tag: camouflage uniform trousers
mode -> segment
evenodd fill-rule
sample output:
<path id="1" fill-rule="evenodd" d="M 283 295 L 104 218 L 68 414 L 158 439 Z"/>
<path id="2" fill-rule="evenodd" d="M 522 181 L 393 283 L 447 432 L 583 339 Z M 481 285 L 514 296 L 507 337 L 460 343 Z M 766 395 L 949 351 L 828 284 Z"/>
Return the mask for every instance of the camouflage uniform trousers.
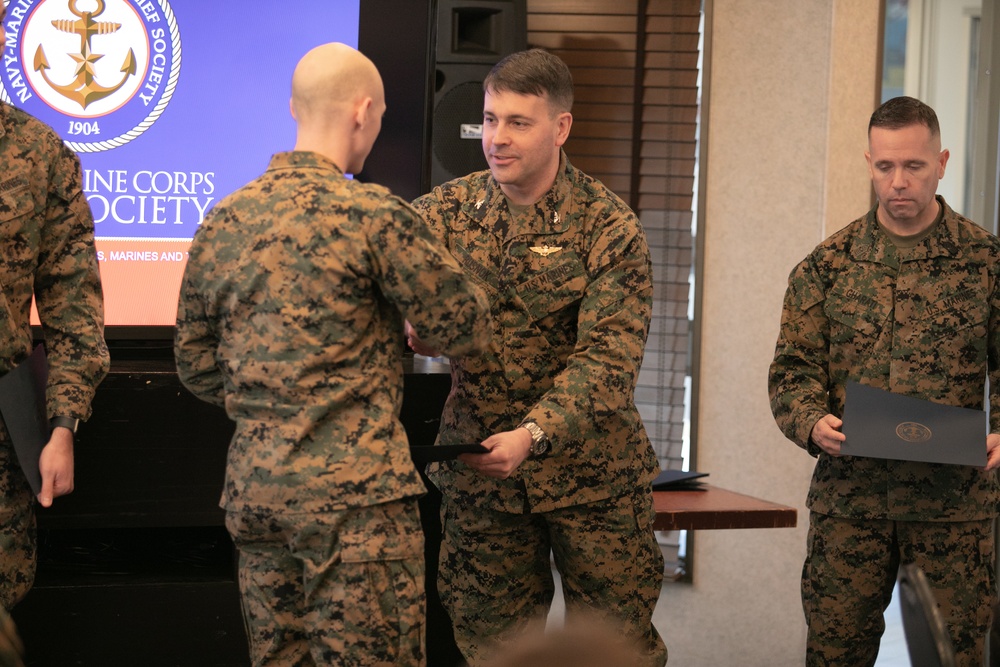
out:
<path id="1" fill-rule="evenodd" d="M 452 618 L 456 641 L 470 667 L 481 665 L 492 658 L 500 645 L 511 643 L 543 626 L 554 594 L 550 554 L 561 576 L 568 624 L 576 619 L 599 620 L 620 628 L 644 648 L 645 656 L 639 667 L 661 667 L 667 662 L 667 648 L 652 623 L 652 614 L 661 590 L 664 560 L 652 528 L 655 513 L 650 492 L 641 493 L 540 513 L 514 514 L 464 506 L 444 498 L 441 512 L 443 529 L 438 586 L 445 607 Z"/>
<path id="2" fill-rule="evenodd" d="M 226 525 L 239 550 L 239 582 L 252 664 L 286 667 L 311 665 L 421 667 L 425 664 L 425 602 L 423 540 L 416 499 L 409 499 L 330 513 L 289 514 L 245 512 L 227 512 Z"/>
<path id="3" fill-rule="evenodd" d="M 806 666 L 873 666 L 885 626 L 883 612 L 890 602 L 900 563 L 915 563 L 924 570 L 956 650 L 956 667 L 981 667 L 984 663 L 985 640 L 992 624 L 992 610 L 997 597 L 994 561 L 993 520 L 958 522 L 928 522 L 850 519 L 811 513 L 802 583 L 802 599 L 808 630 Z"/>
<path id="4" fill-rule="evenodd" d="M 10 439 L 0 436 L 0 607 L 10 610 L 29 590 L 34 580 L 36 556 L 35 517 L 33 507 L 34 499 L 27 481 L 19 466 Z"/>

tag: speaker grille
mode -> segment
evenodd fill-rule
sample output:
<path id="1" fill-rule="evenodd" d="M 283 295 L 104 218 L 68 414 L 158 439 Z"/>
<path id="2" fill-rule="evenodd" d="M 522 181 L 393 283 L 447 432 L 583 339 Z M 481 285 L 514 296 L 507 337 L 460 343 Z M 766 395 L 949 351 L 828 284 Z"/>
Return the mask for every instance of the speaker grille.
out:
<path id="1" fill-rule="evenodd" d="M 441 167 L 453 178 L 478 170 L 485 169 L 487 165 L 483 154 L 481 140 L 461 137 L 461 129 L 463 125 L 472 124 L 478 125 L 482 123 L 483 94 L 481 81 L 471 81 L 459 84 L 444 94 L 438 102 L 434 112 L 434 124 L 432 141 L 434 154 Z"/>

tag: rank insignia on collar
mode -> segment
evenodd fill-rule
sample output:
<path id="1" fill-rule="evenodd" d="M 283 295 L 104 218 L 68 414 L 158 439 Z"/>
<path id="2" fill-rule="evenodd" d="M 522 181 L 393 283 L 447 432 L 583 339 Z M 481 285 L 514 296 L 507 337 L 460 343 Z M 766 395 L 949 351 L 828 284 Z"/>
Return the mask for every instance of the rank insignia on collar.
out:
<path id="1" fill-rule="evenodd" d="M 541 246 L 533 246 L 529 247 L 529 250 L 543 257 L 546 257 L 563 249 L 561 246 L 549 246 L 545 244 Z"/>
<path id="2" fill-rule="evenodd" d="M 485 199 L 480 199 L 476 202 L 475 206 L 476 210 L 478 210 L 482 207 L 485 202 Z"/>

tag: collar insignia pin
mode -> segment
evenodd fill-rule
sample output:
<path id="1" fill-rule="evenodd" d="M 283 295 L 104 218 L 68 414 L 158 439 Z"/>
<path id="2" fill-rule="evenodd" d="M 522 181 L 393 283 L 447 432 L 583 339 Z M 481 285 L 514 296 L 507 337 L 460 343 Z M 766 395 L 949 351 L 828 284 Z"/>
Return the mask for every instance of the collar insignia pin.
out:
<path id="1" fill-rule="evenodd" d="M 476 202 L 475 207 L 477 210 L 481 209 L 481 208 L 485 201 L 485 199 L 480 199 Z"/>

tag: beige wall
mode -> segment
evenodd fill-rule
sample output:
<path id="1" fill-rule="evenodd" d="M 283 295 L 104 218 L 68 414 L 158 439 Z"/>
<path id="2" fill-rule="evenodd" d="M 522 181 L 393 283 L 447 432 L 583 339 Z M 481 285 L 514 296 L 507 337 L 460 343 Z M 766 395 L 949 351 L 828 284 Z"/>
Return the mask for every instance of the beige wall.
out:
<path id="1" fill-rule="evenodd" d="M 701 355 L 698 400 L 698 469 L 710 472 L 713 484 L 799 508 L 799 526 L 794 529 L 703 531 L 694 536 L 694 583 L 670 588 L 658 611 L 670 651 L 670 664 L 688 667 L 733 665 L 771 667 L 803 664 L 805 631 L 799 596 L 799 574 L 805 551 L 807 513 L 803 505 L 814 460 L 782 436 L 770 416 L 765 377 L 772 356 L 786 277 L 792 266 L 829 233 L 866 211 L 871 199 L 863 153 L 868 116 L 875 105 L 878 5 L 874 0 L 713 0 L 710 5 L 707 154 L 702 183 L 706 195 L 702 219 L 703 249 Z"/>

